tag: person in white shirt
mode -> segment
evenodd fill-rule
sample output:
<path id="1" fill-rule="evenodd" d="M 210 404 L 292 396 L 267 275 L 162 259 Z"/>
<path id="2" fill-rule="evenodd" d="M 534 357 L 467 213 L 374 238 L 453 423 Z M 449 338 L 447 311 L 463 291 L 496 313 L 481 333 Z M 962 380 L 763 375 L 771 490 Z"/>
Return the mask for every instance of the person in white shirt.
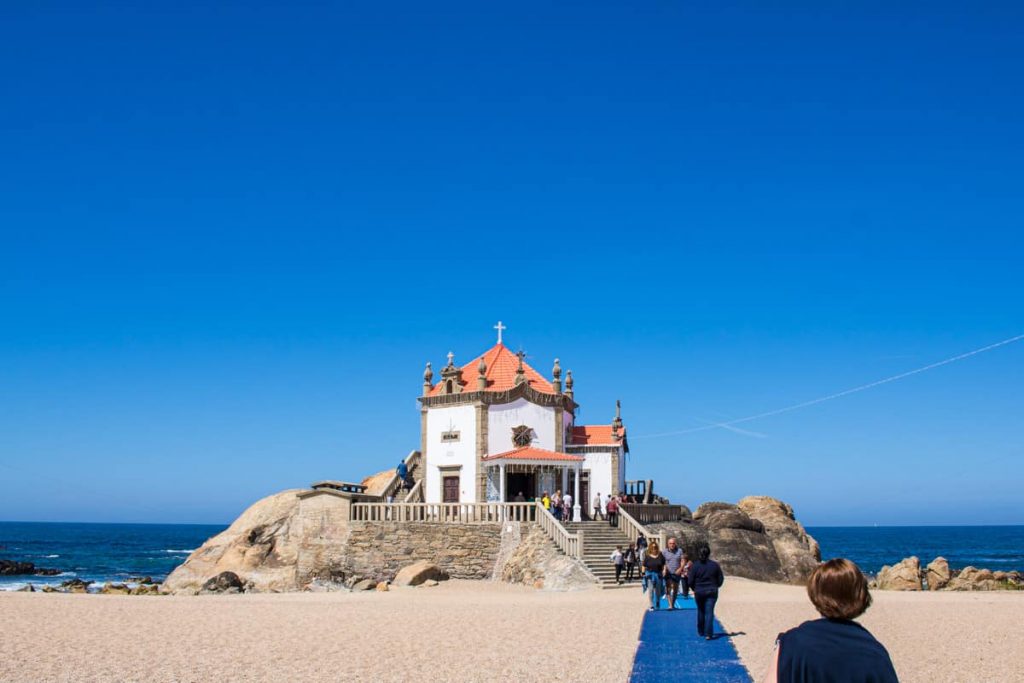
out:
<path id="1" fill-rule="evenodd" d="M 566 521 L 573 521 L 573 497 L 571 493 L 566 493 L 563 499 L 565 508 L 565 515 Z"/>
<path id="2" fill-rule="evenodd" d="M 621 574 L 625 563 L 624 556 L 622 552 L 622 546 L 620 545 L 610 554 L 610 561 L 615 565 L 615 579 L 617 584 L 621 584 Z"/>
<path id="3" fill-rule="evenodd" d="M 593 503 L 593 519 L 596 520 L 599 518 L 603 520 L 604 516 L 602 510 L 602 500 L 599 491 L 595 496 Z"/>

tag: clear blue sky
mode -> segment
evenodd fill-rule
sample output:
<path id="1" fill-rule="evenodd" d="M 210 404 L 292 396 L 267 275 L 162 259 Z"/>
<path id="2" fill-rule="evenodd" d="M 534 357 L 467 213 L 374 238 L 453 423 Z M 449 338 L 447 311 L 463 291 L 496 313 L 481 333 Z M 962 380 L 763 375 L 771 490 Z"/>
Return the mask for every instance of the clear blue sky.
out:
<path id="1" fill-rule="evenodd" d="M 226 522 L 260 496 L 323 478 L 354 479 L 389 466 L 418 444 L 417 397 L 424 361 L 467 360 L 493 343 L 493 323 L 504 320 L 508 345 L 524 348 L 545 374 L 556 356 L 575 374 L 582 421 L 607 422 L 620 398 L 633 446 L 628 472 L 687 504 L 760 493 L 782 497 L 810 524 L 1024 523 L 1020 502 L 1024 479 L 1024 342 L 843 398 L 728 429 L 643 438 L 779 408 L 901 372 L 1024 332 L 1022 8 L 1016 3 L 702 3 L 657 2 L 240 4 L 228 3 L 7 3 L 1 11 L 0 84 L 0 520 Z"/>

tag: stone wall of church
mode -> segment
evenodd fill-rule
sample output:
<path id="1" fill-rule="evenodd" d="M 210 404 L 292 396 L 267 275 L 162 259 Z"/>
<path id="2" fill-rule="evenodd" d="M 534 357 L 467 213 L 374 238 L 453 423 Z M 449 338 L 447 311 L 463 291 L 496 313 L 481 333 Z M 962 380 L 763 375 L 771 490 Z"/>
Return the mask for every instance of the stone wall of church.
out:
<path id="1" fill-rule="evenodd" d="M 346 575 L 379 580 L 389 580 L 404 566 L 419 560 L 428 560 L 445 570 L 452 578 L 469 579 L 486 579 L 492 576 L 502 543 L 502 524 L 445 524 L 402 522 L 349 522 L 348 537 L 345 546 L 343 569 Z"/>

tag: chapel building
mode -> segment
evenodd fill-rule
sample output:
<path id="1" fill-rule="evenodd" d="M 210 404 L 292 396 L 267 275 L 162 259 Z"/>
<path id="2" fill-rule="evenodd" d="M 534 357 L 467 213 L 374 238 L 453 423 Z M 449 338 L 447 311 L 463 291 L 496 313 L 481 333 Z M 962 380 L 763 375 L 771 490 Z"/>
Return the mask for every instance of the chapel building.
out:
<path id="1" fill-rule="evenodd" d="M 628 447 L 618 401 L 610 425 L 577 425 L 575 419 L 577 406 L 571 370 L 565 374 L 564 390 L 559 360 L 555 358 L 550 382 L 524 361 L 524 352 L 514 353 L 501 342 L 502 327 L 499 322 L 498 344 L 462 366 L 456 366 L 451 352 L 436 384 L 430 362 L 426 366 L 421 398 L 421 450 L 424 466 L 424 500 L 428 503 L 476 503 L 539 499 L 543 492 L 572 492 L 584 516 L 588 515 L 594 492 L 605 497 L 625 489 L 625 457 Z"/>

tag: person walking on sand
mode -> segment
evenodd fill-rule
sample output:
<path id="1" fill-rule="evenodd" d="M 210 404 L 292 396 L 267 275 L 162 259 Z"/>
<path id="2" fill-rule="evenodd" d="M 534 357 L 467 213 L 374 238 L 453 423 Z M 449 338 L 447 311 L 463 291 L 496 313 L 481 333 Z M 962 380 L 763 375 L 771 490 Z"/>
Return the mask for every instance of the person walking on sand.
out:
<path id="1" fill-rule="evenodd" d="M 649 587 L 650 611 L 656 611 L 660 609 L 660 602 L 664 589 L 662 577 L 665 566 L 665 560 L 662 554 L 657 541 L 652 541 L 649 546 L 643 558 L 643 567 L 647 585 Z"/>
<path id="2" fill-rule="evenodd" d="M 604 516 L 602 512 L 602 502 L 600 493 L 598 492 L 595 496 L 593 503 L 593 518 L 595 521 L 599 519 L 604 520 Z"/>
<path id="3" fill-rule="evenodd" d="M 872 603 L 867 581 L 857 565 L 849 560 L 838 557 L 818 565 L 812 573 L 807 584 L 808 597 L 822 618 L 806 622 L 778 636 L 772 665 L 764 683 L 898 683 L 898 678 L 887 649 L 863 627 L 854 620 L 865 612 Z"/>
<path id="4" fill-rule="evenodd" d="M 618 545 L 612 552 L 610 556 L 610 561 L 614 564 L 615 570 L 615 578 L 616 584 L 622 584 L 621 576 L 625 561 L 621 545 Z"/>
<path id="5" fill-rule="evenodd" d="M 672 537 L 666 541 L 666 547 L 662 552 L 665 559 L 665 571 L 664 575 L 665 585 L 665 589 L 669 610 L 675 610 L 675 600 L 679 590 L 679 585 L 682 578 L 681 571 L 683 555 L 682 549 L 678 547 L 676 539 Z"/>
<path id="6" fill-rule="evenodd" d="M 635 544 L 631 543 L 624 553 L 624 558 L 626 570 L 626 582 L 629 583 L 634 579 L 634 574 L 636 570 L 637 562 L 637 554 Z"/>
<path id="7" fill-rule="evenodd" d="M 718 595 L 718 590 L 724 582 L 724 575 L 718 563 L 710 559 L 710 546 L 705 543 L 699 547 L 697 555 L 698 559 L 689 570 L 687 580 L 689 588 L 693 590 L 697 609 L 697 634 L 707 640 L 712 640 L 714 633 L 714 610 Z"/>

